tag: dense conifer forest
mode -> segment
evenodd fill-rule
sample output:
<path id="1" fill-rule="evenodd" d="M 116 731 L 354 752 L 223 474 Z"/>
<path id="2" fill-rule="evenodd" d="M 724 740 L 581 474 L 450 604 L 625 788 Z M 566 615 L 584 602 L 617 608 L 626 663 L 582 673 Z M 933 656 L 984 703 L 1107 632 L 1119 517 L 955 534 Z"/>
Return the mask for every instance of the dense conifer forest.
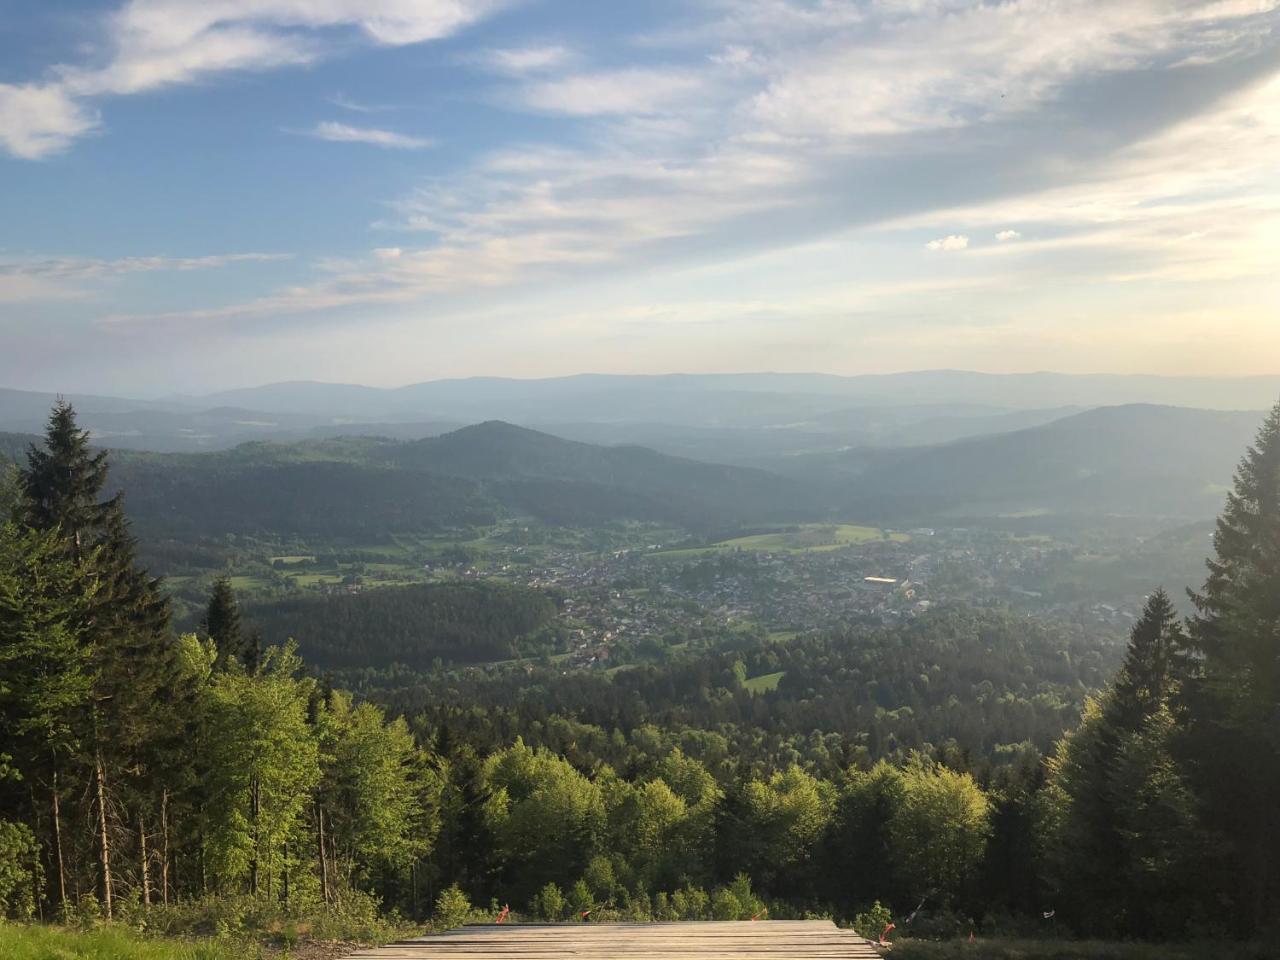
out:
<path id="1" fill-rule="evenodd" d="M 1186 620 L 1156 583 L 1123 652 L 1098 635 L 996 609 L 949 605 L 893 627 L 856 623 L 794 638 L 745 633 L 610 671 L 573 671 L 555 659 L 554 597 L 481 584 L 399 589 L 393 602 L 321 597 L 241 608 L 230 581 L 219 581 L 195 630 L 177 632 L 162 585 L 142 568 L 120 495 L 110 496 L 107 454 L 92 451 L 70 407 L 60 404 L 5 491 L 0 539 L 0 913 L 18 919 L 98 918 L 177 930 L 185 919 L 336 914 L 457 922 L 493 902 L 538 919 L 662 919 L 830 916 L 874 933 L 891 919 L 916 936 L 991 931 L 1165 940 L 1275 936 L 1280 907 L 1280 656 L 1280 406 L 1244 456 L 1214 538 L 1206 579 Z M 421 613 L 436 625 L 428 638 L 402 626 Z M 521 657 L 516 663 L 466 666 L 467 662 Z"/>

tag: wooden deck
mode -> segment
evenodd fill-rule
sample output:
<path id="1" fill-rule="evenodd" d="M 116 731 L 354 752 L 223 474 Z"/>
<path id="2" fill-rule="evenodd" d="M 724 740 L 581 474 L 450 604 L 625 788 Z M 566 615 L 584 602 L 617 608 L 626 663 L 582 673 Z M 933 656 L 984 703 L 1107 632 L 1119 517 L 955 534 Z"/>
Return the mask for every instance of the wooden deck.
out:
<path id="1" fill-rule="evenodd" d="M 869 960 L 880 955 L 867 941 L 826 921 L 764 921 L 756 922 L 589 923 L 469 926 L 441 934 L 396 943 L 355 953 L 354 957 L 370 960 L 460 960 L 486 958 L 517 960 L 716 960 Z"/>

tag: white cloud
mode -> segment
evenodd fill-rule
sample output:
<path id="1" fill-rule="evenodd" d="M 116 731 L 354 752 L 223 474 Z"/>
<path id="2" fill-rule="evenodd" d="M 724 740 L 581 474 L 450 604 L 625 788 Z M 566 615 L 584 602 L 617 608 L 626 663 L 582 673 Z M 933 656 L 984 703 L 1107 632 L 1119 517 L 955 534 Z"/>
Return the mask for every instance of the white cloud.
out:
<path id="1" fill-rule="evenodd" d="M 50 80 L 42 84 L 0 85 L 0 146 L 16 156 L 35 160 L 63 149 L 96 125 L 96 117 L 81 101 L 102 96 L 138 94 L 175 85 L 193 83 L 227 71 L 264 70 L 309 63 L 328 55 L 332 49 L 327 32 L 339 27 L 357 31 L 374 44 L 396 46 L 443 38 L 507 5 L 505 0 L 319 0 L 132 0 L 104 19 L 106 56 L 101 63 L 53 66 Z"/>
<path id="2" fill-rule="evenodd" d="M 362 103 L 342 94 L 337 94 L 329 98 L 329 102 L 338 107 L 349 111 L 364 114 L 384 112 L 393 108 L 387 105 Z"/>
<path id="3" fill-rule="evenodd" d="M 1245 110 L 1213 106 L 1166 133 L 1074 161 L 1050 144 L 1020 192 L 962 208 L 965 166 L 952 178 L 936 175 L 952 157 L 1008 163 L 998 132 L 1053 100 L 1069 102 L 1073 83 L 1093 81 L 1121 69 L 1168 70 L 1197 51 L 1234 54 L 1256 40 L 1255 20 L 1275 5 L 1178 5 L 1142 0 L 1099 8 L 1082 0 L 1022 0 L 1014 4 L 873 3 L 851 17 L 849 5 L 761 0 L 753 4 L 724 3 L 728 19 L 704 48 L 675 67 L 638 66 L 598 71 L 523 77 L 513 102 L 529 109 L 586 118 L 589 146 L 514 144 L 425 185 L 394 204 L 396 219 L 378 226 L 417 232 L 424 239 L 324 267 L 315 281 L 237 306 L 165 315 L 166 320 L 295 314 L 356 304 L 400 304 L 452 292 L 490 289 L 557 274 L 618 268 L 687 241 L 692 250 L 708 235 L 779 247 L 797 239 L 773 223 L 811 219 L 839 204 L 859 230 L 927 228 L 932 252 L 970 251 L 955 268 L 975 271 L 999 257 L 1031 260 L 1041 253 L 1102 247 L 1145 251 L 1146 261 L 1122 265 L 1108 257 L 1104 275 L 1125 280 L 1167 269 L 1206 276 L 1225 269 L 1224 250 L 1250 270 L 1274 251 L 1274 219 L 1257 219 L 1257 198 L 1276 196 L 1266 177 L 1279 147 L 1280 111 L 1274 103 Z M 879 199 L 895 186 L 892 158 L 916 159 L 925 151 L 941 160 L 919 181 L 926 199 Z M 1234 198 L 1249 229 L 1223 230 L 1224 204 L 1192 215 L 1211 196 Z M 885 151 L 890 159 L 867 180 L 845 175 L 856 160 Z M 755 215 L 755 236 L 735 233 L 737 221 Z M 969 248 L 970 236 L 995 236 L 997 243 Z M 1019 242 L 1013 222 L 1040 239 Z M 1240 256 L 1247 234 L 1257 246 L 1252 256 Z M 1129 135 L 1131 116 L 1109 122 Z M 897 211 L 923 208 L 908 219 Z"/>
<path id="4" fill-rule="evenodd" d="M 76 139 L 94 129 L 99 124 L 96 114 L 67 95 L 65 91 L 56 85 L 18 85 L 0 84 L 0 147 L 17 157 L 25 159 L 38 159 L 64 150 Z"/>
<path id="5" fill-rule="evenodd" d="M 756 98 L 752 108 L 763 124 L 787 133 L 828 138 L 849 138 L 956 129 L 1027 111 L 1057 97 L 1074 79 L 1120 72 L 1158 64 L 1180 49 L 1224 56 L 1252 49 L 1265 26 L 1257 20 L 1276 8 L 1272 0 L 1249 3 L 1167 3 L 1160 0 L 1132 0 L 1101 4 L 1093 0 L 1023 0 L 1017 3 L 893 4 L 895 13 L 867 30 L 811 30 L 808 43 L 779 52 L 784 64 Z M 832 23 L 840 23 L 841 13 L 832 13 Z"/>
<path id="6" fill-rule="evenodd" d="M 525 104 L 537 110 L 581 116 L 619 114 L 648 114 L 664 112 L 686 103 L 699 90 L 701 80 L 695 73 L 678 69 L 631 68 L 618 70 L 576 74 L 531 84 L 524 88 L 522 97 Z"/>
<path id="7" fill-rule="evenodd" d="M 519 75 L 550 70 L 565 65 L 573 58 L 572 52 L 566 47 L 559 45 L 546 45 L 515 48 L 492 49 L 483 56 L 483 62 L 493 70 L 506 74 Z"/>
<path id="8" fill-rule="evenodd" d="M 325 121 L 306 131 L 306 135 L 319 139 L 333 142 L 360 143 L 391 149 L 421 149 L 433 146 L 434 140 L 376 128 L 358 127 L 333 121 Z"/>

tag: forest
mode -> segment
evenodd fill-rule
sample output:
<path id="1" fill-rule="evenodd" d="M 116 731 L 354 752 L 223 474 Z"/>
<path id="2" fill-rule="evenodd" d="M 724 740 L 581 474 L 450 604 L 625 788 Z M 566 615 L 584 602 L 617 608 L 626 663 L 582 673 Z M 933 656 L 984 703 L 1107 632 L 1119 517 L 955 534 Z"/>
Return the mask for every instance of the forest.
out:
<path id="1" fill-rule="evenodd" d="M 0 914 L 21 921 L 113 923 L 161 934 L 226 934 L 315 917 L 352 923 L 457 924 L 506 903 L 521 917 L 549 920 L 832 917 L 874 937 L 889 923 L 917 939 L 984 934 L 1164 941 L 1273 939 L 1280 907 L 1280 406 L 1271 413 L 1240 464 L 1189 619 L 1156 583 L 1123 651 L 1089 633 L 992 608 L 949 605 L 895 627 L 856 623 L 803 637 L 738 636 L 608 672 L 572 672 L 552 660 L 547 636 L 526 650 L 507 645 L 548 627 L 555 601 L 539 594 L 481 586 L 406 588 L 359 647 L 335 612 L 361 609 L 315 597 L 242 610 L 228 581 L 219 581 L 195 630 L 178 631 L 161 583 L 145 570 L 105 453 L 93 451 L 71 408 L 61 403 L 4 492 L 0 533 Z M 445 627 L 425 639 L 397 624 L 420 606 Z M 465 666 L 473 658 L 524 657 L 514 665 Z"/>

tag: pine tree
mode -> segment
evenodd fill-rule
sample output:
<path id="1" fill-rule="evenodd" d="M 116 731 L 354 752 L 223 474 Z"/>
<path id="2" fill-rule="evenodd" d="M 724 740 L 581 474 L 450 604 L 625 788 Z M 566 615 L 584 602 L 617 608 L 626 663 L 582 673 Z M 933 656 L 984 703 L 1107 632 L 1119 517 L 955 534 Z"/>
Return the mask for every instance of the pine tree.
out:
<path id="1" fill-rule="evenodd" d="M 64 913 L 68 905 L 67 861 L 63 833 L 65 817 L 62 811 L 65 773 L 73 764 L 84 728 L 80 721 L 91 696 L 94 680 L 92 665 L 78 637 L 79 599 L 92 595 L 96 585 L 85 575 L 84 564 L 74 564 L 64 556 L 54 534 L 21 529 L 12 523 L 0 527 L 0 740 L 10 752 L 17 772 L 29 786 L 32 806 L 47 806 L 49 833 L 48 842 L 54 897 Z M 28 811 L 33 824 L 45 820 L 36 808 Z"/>
<path id="2" fill-rule="evenodd" d="M 1213 824 L 1229 838 L 1239 899 L 1246 919 L 1257 926 L 1280 913 L 1280 408 L 1279 404 L 1266 419 L 1256 441 L 1241 462 L 1214 537 L 1215 556 L 1208 561 L 1209 575 L 1202 592 L 1192 595 L 1198 612 L 1191 626 L 1191 646 L 1199 661 L 1199 673 L 1189 682 L 1184 701 L 1191 728 L 1185 744 Z"/>
<path id="3" fill-rule="evenodd" d="M 60 398 L 51 413 L 45 435 L 45 451 L 32 444 L 27 453 L 27 468 L 20 473 L 20 487 L 25 499 L 24 518 L 31 527 L 40 530 L 59 528 L 76 559 L 80 559 L 89 549 L 116 501 L 98 502 L 98 497 L 105 483 L 107 472 L 107 452 L 90 453 L 88 432 L 78 429 L 73 408 Z"/>
<path id="4" fill-rule="evenodd" d="M 201 625 L 203 632 L 215 642 L 217 653 L 216 667 L 223 670 L 230 659 L 235 659 L 248 669 L 250 665 L 245 662 L 245 655 L 251 651 L 243 630 L 239 608 L 229 576 L 222 576 L 215 581 L 204 618 Z"/>
<path id="5" fill-rule="evenodd" d="M 154 773 L 154 747 L 163 738 L 165 726 L 160 708 L 171 691 L 170 608 L 159 581 L 150 577 L 136 563 L 136 542 L 129 531 L 120 494 L 101 500 L 107 477 L 106 453 L 90 453 L 88 432 L 78 429 L 73 408 L 60 400 L 50 417 L 43 451 L 33 446 L 18 481 L 25 499 L 23 517 L 31 528 L 61 537 L 64 554 L 74 562 L 86 564 L 98 588 L 83 598 L 77 635 L 91 663 L 94 680 L 84 723 L 88 766 L 87 777 L 98 858 L 101 904 L 106 917 L 112 917 L 114 893 L 112 848 L 119 835 L 135 836 L 145 848 L 146 825 L 140 821 L 147 778 Z M 147 860 L 139 856 L 140 886 L 147 887 Z"/>
<path id="6" fill-rule="evenodd" d="M 1110 705 L 1114 712 L 1113 721 L 1119 730 L 1136 733 L 1144 720 L 1166 703 L 1183 669 L 1187 640 L 1170 597 L 1163 589 L 1158 589 L 1148 599 L 1141 618 L 1131 631 L 1125 662 L 1115 681 L 1114 692 Z"/>

